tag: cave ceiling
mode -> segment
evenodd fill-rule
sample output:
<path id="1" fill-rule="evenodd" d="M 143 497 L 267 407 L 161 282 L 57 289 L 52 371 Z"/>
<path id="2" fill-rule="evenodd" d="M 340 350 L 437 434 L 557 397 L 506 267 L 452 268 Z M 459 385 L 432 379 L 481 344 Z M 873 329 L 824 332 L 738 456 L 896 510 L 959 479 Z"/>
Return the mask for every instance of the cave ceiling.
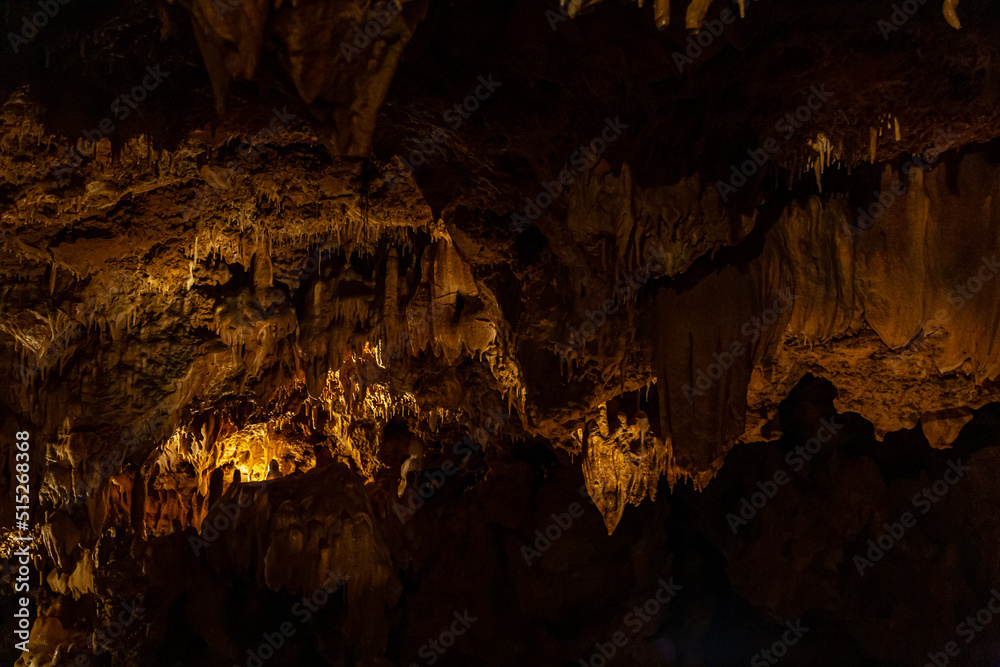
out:
<path id="1" fill-rule="evenodd" d="M 887 498 L 911 489 L 897 467 L 933 467 L 957 451 L 982 461 L 941 526 L 962 526 L 956 547 L 935 533 L 933 599 L 969 600 L 968 586 L 999 585 L 1000 511 L 971 521 L 968 507 L 993 503 L 1000 371 L 1000 5 L 985 0 L 654 2 L 247 0 L 8 0 L 0 12 L 0 420 L 4 526 L 14 526 L 15 433 L 31 432 L 30 501 L 38 611 L 20 667 L 68 664 L 103 618 L 137 595 L 147 609 L 142 638 L 115 647 L 94 664 L 249 664 L 234 606 L 257 610 L 328 586 L 327 572 L 347 573 L 338 608 L 324 617 L 328 632 L 272 664 L 406 664 L 453 608 L 427 592 L 451 572 L 472 590 L 511 588 L 525 619 L 562 617 L 591 646 L 605 626 L 573 609 L 583 597 L 640 587 L 652 564 L 689 559 L 652 526 L 676 521 L 675 503 L 719 559 L 732 594 L 758 625 L 823 609 L 829 632 L 849 634 L 855 654 L 814 650 L 839 664 L 917 664 L 927 651 L 878 639 L 899 625 L 937 637 L 915 602 L 883 625 L 860 584 L 843 582 L 854 569 L 845 545 L 896 517 Z M 742 493 L 770 477 L 788 444 L 805 442 L 819 430 L 851 455 L 796 493 L 800 507 L 741 542 L 724 518 Z M 493 566 L 474 574 L 468 562 L 512 559 L 575 500 L 588 527 L 558 546 L 565 571 L 576 553 L 607 566 L 626 559 L 631 570 L 577 580 L 581 596 L 548 594 L 544 566 L 514 580 Z M 503 639 L 508 608 L 498 603 L 470 627 L 467 648 L 441 655 L 443 664 L 493 664 L 474 648 L 511 643 L 498 654 L 528 664 L 562 664 L 567 628 Z M 723 630 L 694 604 L 682 633 L 630 646 L 632 664 L 738 664 L 699 649 Z M 235 506 L 230 528 L 199 546 L 212 519 Z M 783 558 L 802 564 L 795 581 L 763 573 Z M 421 476 L 442 480 L 435 498 L 413 500 Z M 828 517 L 811 495 L 817 484 L 838 508 Z M 236 601 L 236 581 L 259 592 Z M 4 558 L 18 546 L 4 530 Z M 812 518 L 829 530 L 804 535 Z M 899 565 L 896 578 L 921 576 Z"/>

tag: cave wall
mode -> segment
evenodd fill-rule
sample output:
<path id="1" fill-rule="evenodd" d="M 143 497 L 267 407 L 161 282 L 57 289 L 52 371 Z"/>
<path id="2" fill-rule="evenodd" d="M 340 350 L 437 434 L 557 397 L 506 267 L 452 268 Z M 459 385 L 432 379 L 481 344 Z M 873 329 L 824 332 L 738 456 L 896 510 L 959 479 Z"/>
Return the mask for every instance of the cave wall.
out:
<path id="1" fill-rule="evenodd" d="M 997 386 L 998 105 L 997 8 L 988 2 L 929 4 L 900 25 L 891 3 L 570 3 L 560 9 L 540 3 L 163 2 L 101 3 L 76 0 L 35 37 L 3 54 L 0 107 L 0 429 L 32 432 L 33 597 L 39 605 L 23 665 L 64 664 L 126 606 L 144 611 L 94 664 L 233 664 L 303 597 L 323 590 L 331 602 L 305 619 L 272 664 L 410 664 L 458 613 L 468 627 L 441 662 L 574 662 L 619 628 L 623 616 L 671 576 L 685 588 L 638 631 L 626 652 L 634 664 L 726 664 L 753 657 L 786 622 L 805 617 L 815 628 L 798 664 L 916 663 L 996 583 L 990 486 Z M 906 562 L 875 587 L 854 576 L 853 556 L 958 454 L 973 462 L 968 478 L 917 531 Z M 814 465 L 764 510 L 748 534 L 730 533 L 725 516 L 792 450 L 816 435 L 820 418 L 848 424 Z M 3 7 L 3 27 L 18 35 L 35 5 L 18 0 Z M 14 450 L 5 441 L 0 490 L 12 498 Z M 985 660 L 991 644 L 982 641 L 962 659 Z M 929 582 L 925 592 L 903 592 L 915 575 Z"/>

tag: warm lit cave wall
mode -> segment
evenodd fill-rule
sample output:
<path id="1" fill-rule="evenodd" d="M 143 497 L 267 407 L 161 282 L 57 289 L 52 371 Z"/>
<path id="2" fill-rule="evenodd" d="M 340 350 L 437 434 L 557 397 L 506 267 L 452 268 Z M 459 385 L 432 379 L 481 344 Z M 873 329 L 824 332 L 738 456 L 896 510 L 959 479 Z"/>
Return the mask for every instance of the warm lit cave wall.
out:
<path id="1" fill-rule="evenodd" d="M 799 621 L 808 633 L 789 650 L 788 665 L 920 664 L 952 639 L 962 643 L 961 665 L 1000 660 L 1000 623 L 978 629 L 969 643 L 955 628 L 999 587 L 997 501 L 1000 190 L 1000 10 L 990 2 L 931 2 L 886 33 L 892 3 L 569 3 L 564 12 L 540 2 L 407 3 L 355 53 L 355 27 L 395 7 L 344 2 L 72 2 L 0 72 L 0 509 L 11 527 L 14 459 L 7 434 L 32 432 L 32 652 L 1 656 L 20 665 L 245 665 L 269 632 L 292 625 L 270 665 L 579 664 L 623 630 L 620 664 L 745 665 Z M 99 126 L 110 101 L 156 66 L 169 73 L 94 149 L 74 156 L 67 145 Z M 861 560 L 907 510 L 917 523 L 870 565 Z M 126 610 L 137 614 L 99 656 L 86 645 Z M 688 32 L 704 18 L 720 29 L 687 63 Z M 5 566 L 0 629 L 11 637 L 14 574 Z M 35 5 L 18 0 L 0 9 L 5 34 Z M 768 163 L 739 183 L 731 174 L 763 150 Z M 637 614 L 671 580 L 677 595 Z M 445 651 L 432 648 L 448 627 L 462 630 Z M 9 566 L 13 531 L 3 530 L 0 555 Z M 589 158 L 579 148 L 599 136 L 606 149 Z M 414 486 L 437 480 L 425 500 Z"/>

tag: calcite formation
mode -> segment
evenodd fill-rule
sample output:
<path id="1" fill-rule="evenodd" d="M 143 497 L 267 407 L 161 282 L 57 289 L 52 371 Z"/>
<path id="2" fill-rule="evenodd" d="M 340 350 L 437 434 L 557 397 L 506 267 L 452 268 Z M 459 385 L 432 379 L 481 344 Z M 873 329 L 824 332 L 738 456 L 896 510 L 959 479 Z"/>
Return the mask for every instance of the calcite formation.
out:
<path id="1" fill-rule="evenodd" d="M 983 0 L 942 5 L 830 2 L 644 3 L 207 0 L 67 5 L 37 26 L 38 3 L 14 0 L 0 14 L 6 40 L 0 84 L 0 474 L 4 608 L 18 579 L 14 432 L 30 432 L 31 641 L 2 655 L 20 667 L 96 664 L 208 665 L 571 664 L 611 645 L 623 663 L 728 665 L 752 662 L 797 618 L 813 629 L 788 655 L 789 664 L 923 664 L 1000 582 L 995 484 L 1000 366 L 1000 51 L 996 8 Z M 957 660 L 978 665 L 999 657 L 997 628 L 984 625 Z M 683 587 L 633 630 L 628 622 L 671 576 Z M 135 107 L 108 126 L 109 103 L 125 96 Z M 898 539 L 890 531 L 907 511 L 917 523 Z M 152 89 L 141 83 L 151 70 L 165 74 Z M 5 638 L 18 626 L 5 611 Z"/>

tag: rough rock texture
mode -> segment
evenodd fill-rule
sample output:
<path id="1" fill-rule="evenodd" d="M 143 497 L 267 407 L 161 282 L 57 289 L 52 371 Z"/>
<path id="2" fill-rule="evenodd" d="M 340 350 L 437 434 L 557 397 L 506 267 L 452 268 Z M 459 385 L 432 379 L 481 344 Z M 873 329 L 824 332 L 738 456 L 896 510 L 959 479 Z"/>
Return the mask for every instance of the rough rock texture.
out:
<path id="1" fill-rule="evenodd" d="M 463 664 L 575 664 L 624 626 L 631 640 L 618 659 L 641 665 L 746 663 L 798 617 L 813 629 L 788 659 L 796 664 L 921 664 L 998 585 L 994 477 L 1000 368 L 1000 116 L 1000 12 L 985 0 L 929 5 L 902 19 L 891 3 L 741 1 L 734 21 L 723 3 L 481 3 L 224 0 L 70 3 L 28 37 L 36 3 L 13 0 L 0 13 L 5 39 L 0 75 L 0 426 L 1 558 L 13 553 L 14 431 L 31 432 L 32 650 L 2 655 L 22 667 L 69 664 L 127 607 L 141 610 L 92 664 L 249 665 L 265 636 L 289 621 L 295 630 L 269 664 Z M 855 558 L 960 456 L 970 469 L 890 554 L 860 573 Z M 628 614 L 673 576 L 683 592 L 632 628 Z M 975 665 L 998 658 L 996 628 L 981 630 L 959 660 Z M 800 467 L 787 461 L 815 439 L 824 419 L 846 426 Z M 789 476 L 765 507 L 741 506 L 781 469 Z M 441 654 L 427 644 L 464 617 L 465 631 Z M 3 597 L 5 637 L 15 600 Z M 299 613 L 321 590 L 326 603 Z"/>

